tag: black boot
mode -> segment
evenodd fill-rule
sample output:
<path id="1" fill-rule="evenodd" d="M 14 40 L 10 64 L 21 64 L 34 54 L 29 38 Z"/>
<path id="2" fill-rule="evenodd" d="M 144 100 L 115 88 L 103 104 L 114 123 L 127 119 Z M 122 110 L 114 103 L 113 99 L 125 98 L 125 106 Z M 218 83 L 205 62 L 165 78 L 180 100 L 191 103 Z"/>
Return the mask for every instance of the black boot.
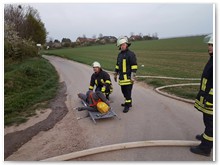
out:
<path id="1" fill-rule="evenodd" d="M 122 103 L 121 106 L 125 107 L 125 103 Z M 130 107 L 132 107 L 131 103 L 129 106 Z"/>
<path id="2" fill-rule="evenodd" d="M 196 139 L 201 141 L 203 136 L 203 134 L 199 135 L 196 135 L 195 139 L 196 137 Z"/>
<path id="3" fill-rule="evenodd" d="M 127 113 L 129 111 L 129 107 L 130 106 L 126 105 L 124 107 L 123 113 Z"/>
<path id="4" fill-rule="evenodd" d="M 106 95 L 106 99 L 109 100 L 109 95 Z"/>
<path id="5" fill-rule="evenodd" d="M 190 151 L 193 153 L 205 156 L 210 156 L 211 150 L 212 149 L 202 149 L 204 148 L 200 147 L 200 144 L 199 146 L 195 146 L 190 148 Z"/>

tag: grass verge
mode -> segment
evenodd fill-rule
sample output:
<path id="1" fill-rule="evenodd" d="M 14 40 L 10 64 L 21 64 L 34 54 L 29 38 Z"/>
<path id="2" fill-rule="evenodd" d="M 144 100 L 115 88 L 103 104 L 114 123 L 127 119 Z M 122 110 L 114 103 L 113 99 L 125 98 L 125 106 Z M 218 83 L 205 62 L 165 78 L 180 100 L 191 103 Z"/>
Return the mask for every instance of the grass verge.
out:
<path id="1" fill-rule="evenodd" d="M 58 75 L 52 65 L 44 59 L 39 57 L 34 58 L 28 58 L 21 62 L 11 62 L 5 61 L 4 88 L 4 124 L 7 125 L 18 124 L 26 121 L 28 117 L 34 115 L 37 107 L 47 106 L 47 100 L 51 99 L 55 96 L 58 86 Z"/>

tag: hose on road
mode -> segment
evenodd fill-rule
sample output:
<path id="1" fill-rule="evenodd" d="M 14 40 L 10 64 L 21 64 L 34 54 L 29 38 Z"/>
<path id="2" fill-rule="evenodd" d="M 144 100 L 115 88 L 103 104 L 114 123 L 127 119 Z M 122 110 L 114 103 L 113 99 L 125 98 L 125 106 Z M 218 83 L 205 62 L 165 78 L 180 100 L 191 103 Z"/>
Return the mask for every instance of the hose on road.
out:
<path id="1" fill-rule="evenodd" d="M 101 153 L 112 151 L 127 149 L 133 148 L 146 147 L 170 147 L 195 146 L 200 144 L 202 142 L 198 141 L 192 141 L 174 140 L 156 140 L 152 141 L 144 141 L 132 142 L 116 144 L 98 147 L 71 153 L 58 156 L 49 158 L 42 160 L 43 161 L 61 161 L 70 160 L 82 157 L 96 154 Z"/>
<path id="2" fill-rule="evenodd" d="M 162 92 L 161 89 L 173 87 L 188 86 L 200 85 L 200 83 L 185 83 L 183 84 L 175 84 L 163 86 L 155 88 L 155 91 L 160 94 L 165 96 L 168 97 L 181 101 L 189 103 L 194 104 L 194 100 L 186 99 L 182 98 L 177 96 L 171 95 L 165 92 Z M 152 78 L 163 79 L 178 80 L 201 80 L 198 78 L 184 78 L 172 77 L 156 76 L 137 76 L 135 77 L 144 78 Z"/>
<path id="3" fill-rule="evenodd" d="M 198 83 L 189 83 L 185 84 L 176 84 L 163 86 L 155 88 L 155 91 L 160 94 L 174 99 L 182 101 L 193 104 L 196 102 L 194 100 L 186 99 L 176 96 L 168 94 L 168 93 L 160 91 L 162 89 L 172 87 L 186 86 L 199 85 L 201 84 Z"/>
<path id="4" fill-rule="evenodd" d="M 198 78 L 184 78 L 172 77 L 158 76 L 137 76 L 135 77 L 144 78 L 153 78 L 162 79 L 166 79 L 179 80 L 201 80 Z"/>

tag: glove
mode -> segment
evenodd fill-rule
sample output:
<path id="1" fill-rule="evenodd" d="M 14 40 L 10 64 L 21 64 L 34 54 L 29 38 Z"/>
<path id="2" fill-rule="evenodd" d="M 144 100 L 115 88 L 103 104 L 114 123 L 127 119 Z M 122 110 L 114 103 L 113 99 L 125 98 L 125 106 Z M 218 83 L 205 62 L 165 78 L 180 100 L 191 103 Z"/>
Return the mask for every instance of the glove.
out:
<path id="1" fill-rule="evenodd" d="M 131 72 L 131 81 L 134 82 L 136 77 L 136 73 L 135 72 Z"/>
<path id="2" fill-rule="evenodd" d="M 116 71 L 114 74 L 114 81 L 117 82 L 117 77 L 118 73 Z"/>
<path id="3" fill-rule="evenodd" d="M 105 92 L 106 94 L 110 94 L 110 85 L 108 83 L 105 87 Z"/>

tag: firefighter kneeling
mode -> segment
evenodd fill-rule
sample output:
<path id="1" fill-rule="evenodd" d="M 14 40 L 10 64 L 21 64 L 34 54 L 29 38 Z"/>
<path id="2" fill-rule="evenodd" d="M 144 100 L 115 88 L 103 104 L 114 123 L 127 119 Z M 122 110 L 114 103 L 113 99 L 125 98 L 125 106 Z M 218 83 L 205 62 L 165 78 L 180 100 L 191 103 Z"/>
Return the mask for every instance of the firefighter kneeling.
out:
<path id="1" fill-rule="evenodd" d="M 100 91 L 104 94 L 105 94 L 106 97 L 109 101 L 109 95 L 112 93 L 113 89 L 110 77 L 110 75 L 102 69 L 100 63 L 96 61 L 94 63 L 93 61 L 92 67 L 93 65 L 93 70 L 94 72 L 91 77 L 89 90 L 92 90 L 93 91 L 95 85 L 96 87 L 95 91 Z"/>

